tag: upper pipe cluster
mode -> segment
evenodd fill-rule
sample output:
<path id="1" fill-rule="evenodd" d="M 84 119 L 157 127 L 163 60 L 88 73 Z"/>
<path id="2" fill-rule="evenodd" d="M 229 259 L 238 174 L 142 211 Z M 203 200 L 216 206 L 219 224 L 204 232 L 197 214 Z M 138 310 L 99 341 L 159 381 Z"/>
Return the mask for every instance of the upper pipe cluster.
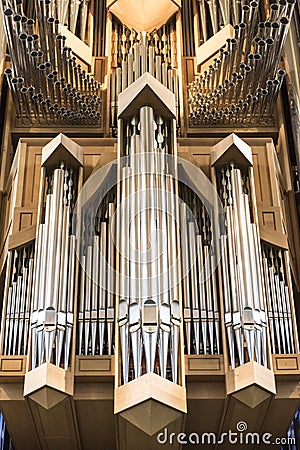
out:
<path id="1" fill-rule="evenodd" d="M 241 22 L 234 26 L 234 37 L 227 39 L 225 47 L 221 49 L 218 56 L 208 68 L 193 82 L 188 85 L 190 118 L 192 126 L 228 125 L 233 123 L 243 125 L 267 123 L 272 115 L 285 73 L 283 69 L 278 70 L 282 51 L 289 27 L 296 0 L 280 0 L 270 6 L 269 14 L 265 22 L 258 22 L 258 12 L 259 2 L 254 0 L 242 7 Z"/>
<path id="2" fill-rule="evenodd" d="M 0 1 L 3 12 L 5 31 L 12 63 L 12 69 L 6 69 L 6 75 L 16 109 L 17 117 L 21 123 L 38 124 L 42 123 L 53 124 L 60 122 L 72 125 L 98 125 L 100 117 L 100 83 L 90 76 L 84 68 L 79 64 L 70 47 L 66 46 L 66 37 L 59 32 L 59 20 L 51 15 L 53 11 L 51 0 L 35 0 L 36 21 L 24 15 L 22 0 Z"/>

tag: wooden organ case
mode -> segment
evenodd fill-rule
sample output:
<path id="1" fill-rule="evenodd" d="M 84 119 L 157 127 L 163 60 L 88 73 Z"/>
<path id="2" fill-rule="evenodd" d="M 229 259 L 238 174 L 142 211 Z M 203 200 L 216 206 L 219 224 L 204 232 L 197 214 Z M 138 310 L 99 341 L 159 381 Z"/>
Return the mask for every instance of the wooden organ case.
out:
<path id="1" fill-rule="evenodd" d="M 10 88 L 5 104 L 0 175 L 0 286 L 2 309 L 0 344 L 0 408 L 15 449 L 155 449 L 164 442 L 166 449 L 192 448 L 196 438 L 206 448 L 216 447 L 229 430 L 284 438 L 299 404 L 300 359 L 298 334 L 300 278 L 300 245 L 294 157 L 297 153 L 290 127 L 297 133 L 295 119 L 287 123 L 287 80 L 293 83 L 297 57 L 288 64 L 281 60 L 282 51 L 293 52 L 289 33 L 295 33 L 294 0 L 282 0 L 266 5 L 257 1 L 233 2 L 232 11 L 225 7 L 232 2 L 199 0 L 153 2 L 152 9 L 145 2 L 115 1 L 106 2 L 0 1 L 10 60 L 3 63 L 2 92 Z M 293 107 L 297 109 L 300 93 L 296 93 Z"/>

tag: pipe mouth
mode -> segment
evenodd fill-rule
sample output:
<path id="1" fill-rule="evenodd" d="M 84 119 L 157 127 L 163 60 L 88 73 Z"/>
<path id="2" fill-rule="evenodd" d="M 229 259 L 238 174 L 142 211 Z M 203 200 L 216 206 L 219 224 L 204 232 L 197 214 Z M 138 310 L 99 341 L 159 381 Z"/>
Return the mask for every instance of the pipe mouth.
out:
<path id="1" fill-rule="evenodd" d="M 245 4 L 242 8 L 243 11 L 249 11 L 250 10 L 250 6 L 246 5 Z"/>
<path id="2" fill-rule="evenodd" d="M 272 38 L 267 38 L 266 40 L 266 44 L 269 45 L 269 46 L 274 44 L 274 39 Z"/>
<path id="3" fill-rule="evenodd" d="M 25 33 L 23 32 L 19 34 L 19 39 L 22 40 L 26 40 L 28 35 Z"/>
<path id="4" fill-rule="evenodd" d="M 31 18 L 29 18 L 27 22 L 28 26 L 29 24 L 30 26 L 35 24 L 35 21 Z"/>
<path id="5" fill-rule="evenodd" d="M 280 69 L 278 72 L 278 75 L 281 76 L 281 77 L 286 75 L 286 71 L 284 69 Z"/>
<path id="6" fill-rule="evenodd" d="M 26 16 L 22 16 L 21 21 L 21 23 L 27 23 L 28 22 L 28 18 Z"/>
<path id="7" fill-rule="evenodd" d="M 289 24 L 290 21 L 289 20 L 287 17 L 283 17 L 280 19 L 280 23 L 283 25 L 285 25 Z"/>
<path id="8" fill-rule="evenodd" d="M 272 9 L 270 10 L 277 11 L 279 10 L 279 8 L 278 4 L 274 3 L 273 4 L 272 3 L 270 7 Z"/>
<path id="9" fill-rule="evenodd" d="M 8 8 L 4 11 L 4 15 L 7 17 L 14 15 L 13 14 L 13 13 L 12 9 Z"/>
<path id="10" fill-rule="evenodd" d="M 245 29 L 247 27 L 246 23 L 242 22 L 239 24 L 239 28 L 241 29 Z"/>
<path id="11" fill-rule="evenodd" d="M 23 77 L 19 77 L 18 79 L 18 83 L 24 83 L 24 78 Z"/>
<path id="12" fill-rule="evenodd" d="M 261 40 L 258 42 L 258 46 L 263 47 L 267 46 L 266 45 L 266 41 L 265 40 Z"/>
<path id="13" fill-rule="evenodd" d="M 274 29 L 278 29 L 279 27 L 279 23 L 277 22 L 272 22 L 272 28 Z"/>
<path id="14" fill-rule="evenodd" d="M 25 94 L 29 91 L 28 90 L 26 87 L 22 87 L 20 90 L 21 93 Z"/>
<path id="15" fill-rule="evenodd" d="M 37 67 L 40 68 L 38 69 L 42 71 L 46 69 L 46 65 L 45 64 L 41 64 Z"/>
<path id="16" fill-rule="evenodd" d="M 13 17 L 13 21 L 18 22 L 20 22 L 22 18 L 19 14 L 15 14 Z"/>
<path id="17" fill-rule="evenodd" d="M 11 75 L 12 73 L 12 69 L 10 68 L 6 68 L 4 72 L 6 76 L 7 75 Z"/>
<path id="18" fill-rule="evenodd" d="M 38 56 L 38 52 L 34 50 L 30 52 L 30 56 L 33 58 L 37 58 Z"/>
<path id="19" fill-rule="evenodd" d="M 286 0 L 279 0 L 279 4 L 282 6 L 286 6 L 287 4 Z"/>

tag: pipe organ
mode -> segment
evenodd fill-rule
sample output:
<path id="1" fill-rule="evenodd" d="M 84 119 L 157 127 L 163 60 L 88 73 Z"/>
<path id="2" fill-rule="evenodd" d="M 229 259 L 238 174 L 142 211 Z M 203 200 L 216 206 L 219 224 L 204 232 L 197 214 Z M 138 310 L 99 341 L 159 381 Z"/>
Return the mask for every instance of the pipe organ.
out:
<path id="1" fill-rule="evenodd" d="M 300 358 L 298 332 L 300 280 L 299 232 L 298 127 L 295 117 L 300 96 L 297 76 L 300 56 L 295 41 L 300 21 L 297 0 L 252 1 L 194 0 L 106 0 L 89 0 L 0 0 L 0 31 L 7 42 L 0 48 L 3 71 L 0 78 L 0 306 L 0 406 L 4 448 L 8 441 L 14 450 L 66 448 L 72 450 L 159 448 L 163 444 L 168 448 L 219 447 L 219 441 L 237 430 L 242 441 L 272 435 L 279 449 L 299 405 Z M 294 85 L 292 106 L 288 101 L 288 85 Z M 252 442 L 255 449 L 263 442 Z"/>

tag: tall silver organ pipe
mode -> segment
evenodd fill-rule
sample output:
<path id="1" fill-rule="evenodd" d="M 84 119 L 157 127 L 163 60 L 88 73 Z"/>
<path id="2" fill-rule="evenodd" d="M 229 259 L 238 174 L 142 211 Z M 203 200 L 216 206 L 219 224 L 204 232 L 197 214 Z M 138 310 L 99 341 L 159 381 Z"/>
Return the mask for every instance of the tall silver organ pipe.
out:
<path id="1" fill-rule="evenodd" d="M 298 352 L 298 343 L 297 332 L 294 327 L 293 306 L 293 297 L 290 282 L 290 278 L 288 260 L 288 251 L 265 244 L 262 247 L 263 270 L 265 282 L 267 310 L 270 332 L 271 349 L 273 354 L 292 354 Z"/>
<path id="2" fill-rule="evenodd" d="M 77 194 L 77 174 L 73 169 L 62 162 L 60 167 L 48 171 L 45 185 L 43 203 L 43 215 L 40 225 L 38 223 L 35 256 L 35 267 L 33 281 L 31 327 L 31 363 L 32 369 L 44 362 L 51 362 L 56 365 L 68 369 L 74 318 L 75 254 L 75 237 L 70 231 L 72 213 Z"/>
<path id="3" fill-rule="evenodd" d="M 132 377 L 137 378 L 145 372 L 156 372 L 165 378 L 171 379 L 174 383 L 178 382 L 179 329 L 181 318 L 179 302 L 179 283 L 177 263 L 179 244 L 173 215 L 168 217 L 168 209 L 174 201 L 175 181 L 168 166 L 166 156 L 170 150 L 168 123 L 160 116 L 155 117 L 151 107 L 143 107 L 135 117 L 128 121 L 126 132 L 128 164 L 120 169 L 121 202 L 125 212 L 119 217 L 121 229 L 128 230 L 128 234 L 119 236 L 120 255 L 119 308 L 118 320 L 120 336 L 123 382 L 127 383 Z"/>
<path id="4" fill-rule="evenodd" d="M 118 102 L 118 95 L 132 83 L 147 71 L 174 93 L 176 97 L 177 113 L 177 121 L 179 118 L 179 101 L 177 60 L 176 39 L 176 22 L 172 20 L 161 28 L 150 33 L 142 32 L 138 32 L 128 29 L 125 25 L 121 25 L 116 19 L 113 23 L 112 66 L 111 81 L 111 128 L 117 128 L 116 110 Z"/>
<path id="5" fill-rule="evenodd" d="M 114 290 L 115 288 L 115 248 L 114 244 L 115 232 L 114 216 L 115 208 L 115 194 L 111 194 L 103 202 L 99 209 L 96 219 L 96 223 L 92 224 L 85 220 L 83 226 L 84 243 L 82 249 L 83 255 L 81 261 L 80 290 L 78 324 L 78 346 L 77 350 L 79 355 L 102 355 L 106 354 L 111 355 L 114 353 L 114 338 L 113 340 L 115 314 L 114 310 L 115 300 Z"/>
<path id="6" fill-rule="evenodd" d="M 242 22 L 247 23 L 252 2 L 238 2 L 235 0 L 198 0 L 197 3 L 198 7 L 199 27 L 201 35 L 201 43 L 205 42 L 214 34 L 221 30 L 225 26 L 229 24 L 233 25 Z"/>
<path id="7" fill-rule="evenodd" d="M 203 127 L 215 125 L 222 126 L 246 126 L 262 123 L 268 124 L 272 122 L 273 113 L 285 74 L 285 70 L 278 68 L 285 40 L 289 29 L 296 0 L 281 1 L 279 7 L 275 9 L 278 3 L 273 3 L 265 22 L 258 22 L 258 12 L 259 2 L 254 0 L 247 5 L 243 6 L 241 21 L 235 25 L 235 37 L 226 39 L 225 48 L 221 49 L 218 57 L 214 59 L 204 72 L 199 75 L 188 87 L 190 125 Z"/>
<path id="8" fill-rule="evenodd" d="M 120 274 L 118 295 L 119 301 L 118 323 L 120 340 L 123 384 L 148 372 L 154 372 L 178 384 L 178 360 L 180 337 L 180 324 L 183 319 L 185 332 L 185 349 L 187 354 L 219 354 L 221 350 L 220 345 L 218 291 L 216 276 L 212 271 L 214 255 L 211 254 L 212 232 L 209 219 L 203 204 L 192 194 L 187 195 L 180 188 L 178 197 L 178 181 L 174 177 L 173 169 L 168 156 L 173 155 L 168 120 L 156 115 L 151 107 L 145 106 L 139 110 L 139 115 L 124 120 L 125 140 L 124 152 L 126 163 L 120 165 L 120 198 L 122 213 L 119 217 L 119 230 L 125 230 L 116 238 L 120 249 L 119 270 Z M 181 310 L 181 297 L 184 301 Z"/>
<path id="9" fill-rule="evenodd" d="M 233 162 L 218 170 L 218 186 L 219 194 L 223 202 L 226 218 L 226 233 L 222 235 L 223 255 L 222 271 L 225 323 L 231 364 L 232 368 L 253 360 L 267 367 L 268 363 L 267 352 L 267 323 L 265 301 L 265 289 L 260 245 L 257 225 L 254 223 L 251 204 L 252 200 L 249 179 L 249 169 L 243 169 Z"/>
<path id="10" fill-rule="evenodd" d="M 0 5 L 3 14 L 4 26 L 13 68 L 6 69 L 6 77 L 11 90 L 19 124 L 24 125 L 66 124 L 80 126 L 84 125 L 99 126 L 101 104 L 100 91 L 101 87 L 99 82 L 92 77 L 72 53 L 72 49 L 66 46 L 66 37 L 59 32 L 59 20 L 56 15 L 57 11 L 62 18 L 63 14 L 63 8 L 68 6 L 68 2 L 58 2 L 62 10 L 59 13 L 59 8 L 53 8 L 53 4 L 47 0 L 35 2 L 36 21 L 30 18 L 25 17 L 21 7 L 21 14 L 5 0 L 1 0 Z M 78 7 L 78 2 L 74 2 L 74 7 Z"/>
<path id="11" fill-rule="evenodd" d="M 216 274 L 213 269 L 214 265 L 214 256 L 212 249 L 213 234 L 209 216 L 202 202 L 197 198 L 195 194 L 187 194 L 185 185 L 179 187 L 179 195 L 183 200 L 180 204 L 180 216 L 182 252 L 182 267 L 192 267 L 188 275 L 184 278 L 182 283 L 184 307 L 185 341 L 185 349 L 187 354 L 220 354 L 221 350 L 220 345 L 219 300 L 219 293 L 217 283 Z"/>
<path id="12" fill-rule="evenodd" d="M 33 286 L 33 279 L 34 249 L 34 245 L 30 245 L 10 251 L 4 300 L 3 321 L 3 326 L 2 331 L 4 335 L 2 353 L 4 355 L 26 355 L 28 347 L 30 313 L 31 309 L 31 301 Z"/>

